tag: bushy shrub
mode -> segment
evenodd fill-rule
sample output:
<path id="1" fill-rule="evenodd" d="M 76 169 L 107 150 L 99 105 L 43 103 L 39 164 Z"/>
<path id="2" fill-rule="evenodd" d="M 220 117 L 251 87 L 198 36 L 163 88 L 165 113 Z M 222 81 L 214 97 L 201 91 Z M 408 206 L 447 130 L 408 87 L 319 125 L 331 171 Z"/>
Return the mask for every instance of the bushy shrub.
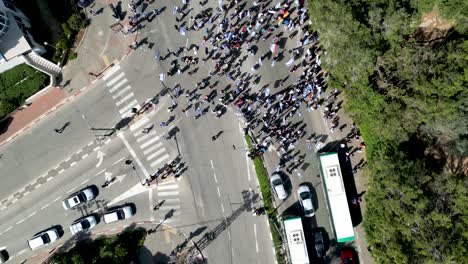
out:
<path id="1" fill-rule="evenodd" d="M 61 26 L 63 32 L 66 38 L 69 39 L 73 36 L 73 32 L 72 31 L 66 23 L 62 23 Z"/>
<path id="2" fill-rule="evenodd" d="M 77 32 L 78 31 L 82 28 L 86 26 L 86 20 L 81 18 L 81 16 L 77 14 L 72 14 L 74 15 L 70 16 L 67 22 L 68 26 L 73 30 Z"/>

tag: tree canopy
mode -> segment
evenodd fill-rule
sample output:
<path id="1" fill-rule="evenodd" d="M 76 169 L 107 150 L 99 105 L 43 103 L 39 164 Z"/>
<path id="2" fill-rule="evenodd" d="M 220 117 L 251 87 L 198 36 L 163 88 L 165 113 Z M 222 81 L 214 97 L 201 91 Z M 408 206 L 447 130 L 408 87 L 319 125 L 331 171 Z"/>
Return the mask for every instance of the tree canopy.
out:
<path id="1" fill-rule="evenodd" d="M 323 69 L 329 73 L 329 87 L 344 90 L 346 111 L 359 126 L 366 142 L 366 153 L 369 166 L 366 172 L 371 179 L 367 195 L 367 208 L 364 225 L 373 255 L 378 263 L 462 263 L 466 257 L 468 240 L 467 156 L 468 150 L 468 40 L 468 2 L 459 0 L 338 0 L 334 1 L 309 1 L 308 5 L 313 29 L 318 31 L 320 44 L 325 52 L 322 56 Z"/>
<path id="2" fill-rule="evenodd" d="M 146 235 L 146 231 L 142 229 L 137 229 L 130 231 L 126 231 L 120 234 L 114 236 L 92 240 L 85 240 L 78 243 L 75 247 L 68 251 L 55 254 L 52 258 L 52 263 L 59 264 L 69 264 L 102 263 L 123 264 L 130 263 L 135 257 L 138 251 L 143 245 Z"/>

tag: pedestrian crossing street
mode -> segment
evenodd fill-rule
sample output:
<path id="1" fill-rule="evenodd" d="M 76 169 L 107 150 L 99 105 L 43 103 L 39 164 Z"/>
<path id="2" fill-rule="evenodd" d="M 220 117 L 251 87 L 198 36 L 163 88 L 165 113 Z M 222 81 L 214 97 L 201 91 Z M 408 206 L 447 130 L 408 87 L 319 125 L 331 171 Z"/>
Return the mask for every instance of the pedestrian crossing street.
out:
<path id="1" fill-rule="evenodd" d="M 157 135 L 156 129 L 153 128 L 149 133 L 143 133 L 143 128 L 148 127 L 154 124 L 149 118 L 144 116 L 134 123 L 130 125 L 130 131 L 135 138 L 138 146 L 145 160 L 150 167 L 149 171 L 153 172 L 171 160 L 169 151 L 164 146 L 164 139 L 162 135 Z M 103 78 L 104 82 L 122 118 L 128 117 L 131 113 L 132 108 L 140 109 L 141 106 L 136 98 L 128 79 L 126 78 L 125 74 L 121 69 L 119 65 L 115 65 Z M 178 186 L 177 181 L 171 182 L 163 182 L 155 188 L 157 192 L 156 204 L 164 201 L 158 211 L 163 214 L 171 210 L 175 210 L 174 215 L 180 214 L 180 203 Z"/>

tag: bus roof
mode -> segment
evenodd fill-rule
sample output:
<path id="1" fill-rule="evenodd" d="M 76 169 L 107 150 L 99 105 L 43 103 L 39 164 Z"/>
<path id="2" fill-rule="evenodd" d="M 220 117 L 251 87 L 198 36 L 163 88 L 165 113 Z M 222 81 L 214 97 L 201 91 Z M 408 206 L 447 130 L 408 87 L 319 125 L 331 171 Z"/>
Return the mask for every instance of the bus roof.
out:
<path id="1" fill-rule="evenodd" d="M 284 219 L 284 223 L 285 231 L 287 239 L 289 251 L 292 263 L 295 264 L 297 263 L 304 264 L 310 263 L 305 239 L 303 230 L 302 221 L 300 217 L 295 217 L 293 218 Z"/>
<path id="2" fill-rule="evenodd" d="M 354 231 L 351 219 L 348 203 L 341 172 L 340 165 L 337 153 L 329 153 L 320 155 L 320 160 L 325 189 L 327 197 L 336 236 L 338 242 L 344 242 L 354 240 Z"/>

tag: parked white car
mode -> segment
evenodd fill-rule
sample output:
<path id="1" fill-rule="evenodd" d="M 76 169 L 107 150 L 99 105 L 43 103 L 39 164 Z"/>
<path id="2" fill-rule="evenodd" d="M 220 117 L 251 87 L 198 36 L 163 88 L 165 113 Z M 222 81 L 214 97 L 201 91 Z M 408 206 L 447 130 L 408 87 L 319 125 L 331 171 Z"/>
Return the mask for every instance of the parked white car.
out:
<path id="1" fill-rule="evenodd" d="M 34 250 L 47 245 L 56 241 L 59 237 L 58 231 L 54 228 L 50 228 L 50 229 L 44 231 L 36 235 L 28 241 L 28 244 L 31 249 Z"/>
<path id="2" fill-rule="evenodd" d="M 83 204 L 95 198 L 95 195 L 92 187 L 88 187 L 75 193 L 71 195 L 66 199 L 62 202 L 63 208 L 66 210 L 68 210 Z"/>
<path id="3" fill-rule="evenodd" d="M 314 206 L 313 208 L 312 194 L 308 185 L 304 184 L 300 184 L 297 191 L 299 197 L 299 201 L 303 209 L 305 218 L 306 217 L 313 217 L 315 213 Z"/>
<path id="4" fill-rule="evenodd" d="M 95 217 L 92 215 L 90 215 L 83 218 L 78 219 L 72 223 L 71 227 L 70 225 L 70 230 L 72 234 L 75 234 L 81 231 L 91 229 L 97 225 L 97 221 Z"/>
<path id="5" fill-rule="evenodd" d="M 127 219 L 133 216 L 135 214 L 134 213 L 131 206 L 127 205 L 110 211 L 105 214 L 103 218 L 106 224 L 125 219 Z"/>
<path id="6" fill-rule="evenodd" d="M 286 199 L 288 194 L 287 193 L 284 186 L 284 182 L 282 180 L 280 175 L 276 173 L 270 177 L 270 182 L 274 189 L 279 199 L 283 200 Z"/>

